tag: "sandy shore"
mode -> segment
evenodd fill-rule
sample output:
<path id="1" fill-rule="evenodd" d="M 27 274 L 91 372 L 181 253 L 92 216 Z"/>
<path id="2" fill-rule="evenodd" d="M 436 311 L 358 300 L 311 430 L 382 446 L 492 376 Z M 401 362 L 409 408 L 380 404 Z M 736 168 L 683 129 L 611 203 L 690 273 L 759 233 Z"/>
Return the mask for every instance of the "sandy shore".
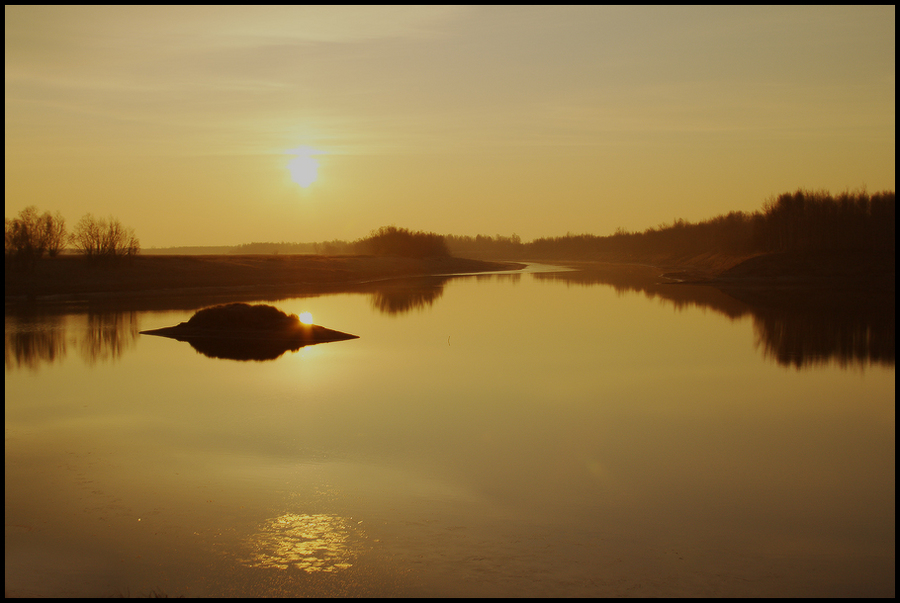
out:
<path id="1" fill-rule="evenodd" d="M 210 255 L 206 256 L 139 256 L 116 265 L 99 265 L 89 263 L 81 256 L 65 256 L 41 259 L 31 271 L 5 270 L 5 294 L 7 303 L 69 301 L 192 294 L 217 292 L 288 291 L 295 293 L 314 293 L 384 279 L 412 276 L 478 272 L 520 269 L 522 264 L 494 262 L 456 258 L 417 258 L 357 256 L 280 255 L 261 256 Z"/>

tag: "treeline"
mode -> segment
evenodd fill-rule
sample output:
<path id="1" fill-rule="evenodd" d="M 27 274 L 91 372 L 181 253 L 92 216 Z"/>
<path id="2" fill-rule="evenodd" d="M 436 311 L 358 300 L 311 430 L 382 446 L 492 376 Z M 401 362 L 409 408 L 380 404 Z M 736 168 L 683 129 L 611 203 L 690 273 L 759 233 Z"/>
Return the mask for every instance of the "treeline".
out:
<path id="1" fill-rule="evenodd" d="M 499 260 L 582 259 L 647 260 L 688 258 L 706 255 L 744 256 L 761 253 L 799 251 L 848 251 L 893 254 L 895 246 L 895 192 L 887 191 L 870 194 L 863 191 L 841 193 L 836 196 L 824 191 L 798 190 L 792 193 L 784 193 L 765 202 L 761 210 L 751 213 L 736 211 L 695 223 L 679 219 L 641 232 L 628 232 L 621 228 L 609 236 L 569 233 L 565 236 L 539 238 L 525 244 L 517 234 L 464 236 L 417 232 L 388 225 L 373 232 L 367 237 L 351 242 L 339 240 L 313 243 L 253 243 L 234 247 L 231 253 L 311 253 L 325 255 L 390 255 L 419 257 L 451 255 L 466 258 Z"/>
<path id="2" fill-rule="evenodd" d="M 522 243 L 519 235 L 506 236 L 447 236 L 447 242 L 452 255 L 462 257 L 518 260 L 525 259 L 594 259 L 611 255 L 641 257 L 665 255 L 691 256 L 712 252 L 739 255 L 752 252 L 753 216 L 742 212 L 733 212 L 697 224 L 679 220 L 637 233 L 628 232 L 620 228 L 614 234 L 607 236 L 568 233 L 564 236 L 539 238 L 529 243 Z"/>
<path id="3" fill-rule="evenodd" d="M 5 218 L 5 263 L 7 267 L 29 269 L 46 253 L 51 257 L 59 255 L 67 243 L 71 245 L 80 253 L 93 260 L 118 258 L 136 255 L 141 248 L 133 229 L 124 227 L 115 217 L 97 218 L 90 214 L 83 215 L 72 233 L 67 233 L 65 220 L 59 212 L 52 216 L 49 211 L 41 214 L 35 206 L 29 206 L 21 211 L 16 219 Z"/>
<path id="4" fill-rule="evenodd" d="M 317 243 L 258 242 L 254 242 L 235 246 L 227 252 L 233 254 L 307 254 L 318 253 L 316 247 Z"/>
<path id="5" fill-rule="evenodd" d="M 65 220 L 58 211 L 54 217 L 49 211 L 39 215 L 39 210 L 34 206 L 29 206 L 21 211 L 18 217 L 13 219 L 5 218 L 5 258 L 8 266 L 11 262 L 21 265 L 31 264 L 41 257 L 46 253 L 52 257 L 57 256 L 63 248 L 67 240 Z"/>
<path id="6" fill-rule="evenodd" d="M 306 254 L 310 253 L 325 255 L 365 255 L 415 257 L 430 257 L 450 255 L 444 236 L 430 232 L 414 231 L 394 226 L 385 226 L 371 232 L 369 236 L 350 242 L 339 240 L 311 243 L 253 243 L 236 246 L 228 253 L 239 254 Z"/>
<path id="7" fill-rule="evenodd" d="M 637 259 L 662 256 L 687 257 L 710 253 L 733 255 L 745 255 L 753 252 L 754 215 L 743 212 L 731 212 L 696 224 L 679 219 L 670 224 L 662 224 L 639 233 L 629 233 L 620 228 L 612 235 L 604 237 L 589 235 L 577 235 L 569 234 L 563 237 L 537 239 L 527 246 L 526 255 L 542 258 L 588 258 L 606 255 L 631 256 Z"/>
<path id="8" fill-rule="evenodd" d="M 498 234 L 493 237 L 481 234 L 474 237 L 468 236 L 447 235 L 444 239 L 452 256 L 480 259 L 488 258 L 493 259 L 520 259 L 525 257 L 528 246 L 523 244 L 519 236 L 515 233 L 508 237 Z"/>
<path id="9" fill-rule="evenodd" d="M 658 257 L 688 257 L 706 254 L 740 255 L 770 252 L 809 251 L 851 251 L 893 254 L 895 247 L 895 192 L 887 191 L 871 194 L 864 192 L 847 192 L 834 196 L 824 191 L 800 191 L 785 193 L 766 202 L 761 210 L 753 213 L 733 212 L 696 223 L 679 220 L 640 232 L 628 232 L 620 228 L 610 236 L 570 233 L 564 236 L 540 238 L 523 244 L 518 236 L 449 236 L 445 238 L 452 254 L 463 257 L 503 259 L 588 259 L 609 256 L 641 258 Z"/>
<path id="10" fill-rule="evenodd" d="M 870 195 L 864 192 L 846 192 L 834 197 L 826 192 L 799 191 L 783 194 L 776 199 L 766 203 L 762 213 L 754 217 L 753 246 L 760 251 L 851 250 L 893 252 L 895 247 L 895 193 L 891 190 Z"/>

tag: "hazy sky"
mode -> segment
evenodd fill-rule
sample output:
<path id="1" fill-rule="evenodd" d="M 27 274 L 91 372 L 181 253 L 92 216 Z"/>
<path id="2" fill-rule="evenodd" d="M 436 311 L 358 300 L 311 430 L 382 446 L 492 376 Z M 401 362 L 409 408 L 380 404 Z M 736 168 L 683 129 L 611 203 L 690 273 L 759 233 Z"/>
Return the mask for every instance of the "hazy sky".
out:
<path id="1" fill-rule="evenodd" d="M 63 214 L 71 227 L 83 214 L 114 215 L 135 230 L 143 246 L 226 245 L 257 241 L 314 241 L 358 238 L 383 225 L 455 234 L 519 234 L 524 240 L 573 232 L 606 235 L 621 227 L 636 231 L 678 218 L 695 221 L 733 210 L 756 211 L 769 196 L 794 189 L 895 189 L 895 7 L 624 7 L 53 7 L 5 7 L 6 217 L 29 205 Z M 318 179 L 304 187 L 291 179 L 288 163 L 318 164 Z"/>

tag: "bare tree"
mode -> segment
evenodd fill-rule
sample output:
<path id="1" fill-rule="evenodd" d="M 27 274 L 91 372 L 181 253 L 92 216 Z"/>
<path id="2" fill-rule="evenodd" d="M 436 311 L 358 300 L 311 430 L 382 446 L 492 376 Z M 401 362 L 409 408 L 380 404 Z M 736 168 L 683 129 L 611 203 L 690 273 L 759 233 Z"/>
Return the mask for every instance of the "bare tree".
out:
<path id="1" fill-rule="evenodd" d="M 37 207 L 30 206 L 20 211 L 18 218 L 7 221 L 6 246 L 7 253 L 12 253 L 18 256 L 40 257 L 46 249 L 40 234 L 39 224 L 40 220 Z"/>
<path id="2" fill-rule="evenodd" d="M 71 238 L 72 244 L 80 251 L 89 258 L 112 258 L 136 255 L 140 249 L 139 241 L 135 235 L 133 229 L 124 227 L 119 220 L 111 216 L 109 219 L 97 218 L 90 214 L 85 214 L 77 224 Z"/>
<path id="3" fill-rule="evenodd" d="M 99 221 L 90 214 L 86 214 L 80 220 L 76 226 L 70 238 L 72 245 L 86 256 L 91 257 L 100 255 L 101 227 Z"/>
<path id="4" fill-rule="evenodd" d="M 47 251 L 52 257 L 59 253 L 66 238 L 65 231 L 65 221 L 59 212 L 53 217 L 48 211 L 41 215 L 36 206 L 30 206 L 20 211 L 18 218 L 5 220 L 5 254 L 7 261 L 12 260 L 14 265 L 25 267 L 32 266 Z"/>
<path id="5" fill-rule="evenodd" d="M 56 257 L 62 249 L 67 239 L 65 224 L 65 220 L 59 211 L 53 217 L 47 211 L 41 218 L 41 225 L 42 235 L 45 242 L 49 257 Z"/>

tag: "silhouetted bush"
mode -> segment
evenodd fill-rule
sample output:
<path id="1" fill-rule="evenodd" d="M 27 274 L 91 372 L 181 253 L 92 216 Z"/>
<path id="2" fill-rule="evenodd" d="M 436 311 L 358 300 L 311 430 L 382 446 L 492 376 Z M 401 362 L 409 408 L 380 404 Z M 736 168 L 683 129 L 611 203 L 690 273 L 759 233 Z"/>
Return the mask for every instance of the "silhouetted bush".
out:
<path id="1" fill-rule="evenodd" d="M 46 251 L 51 257 L 59 254 L 66 239 L 65 230 L 65 220 L 58 211 L 54 217 L 48 211 L 39 216 L 38 209 L 34 206 L 29 206 L 21 211 L 18 218 L 5 220 L 5 256 L 8 264 L 21 267 L 32 266 Z"/>
<path id="2" fill-rule="evenodd" d="M 135 235 L 133 229 L 124 227 L 119 220 L 112 217 L 108 219 L 98 219 L 87 213 L 77 224 L 71 238 L 72 244 L 89 259 L 97 260 L 104 259 L 108 260 L 117 258 L 134 256 L 139 253 L 140 247 L 139 241 Z"/>
<path id="3" fill-rule="evenodd" d="M 208 329 L 268 329 L 272 330 L 283 329 L 299 325 L 299 318 L 293 314 L 287 314 L 272 306 L 263 304 L 253 305 L 242 303 L 229 304 L 210 307 L 199 310 L 185 323 L 192 327 Z"/>
<path id="4" fill-rule="evenodd" d="M 231 329 L 235 328 L 250 329 L 278 329 L 298 325 L 300 321 L 296 314 L 287 314 L 275 307 L 263 304 L 251 305 L 238 302 L 198 310 L 186 323 L 191 326 L 206 329 Z"/>
<path id="5" fill-rule="evenodd" d="M 418 231 L 414 232 L 393 226 L 385 226 L 371 233 L 369 237 L 356 241 L 352 247 L 357 253 L 382 256 L 387 255 L 407 257 L 424 257 L 449 256 L 449 251 L 442 235 Z"/>

